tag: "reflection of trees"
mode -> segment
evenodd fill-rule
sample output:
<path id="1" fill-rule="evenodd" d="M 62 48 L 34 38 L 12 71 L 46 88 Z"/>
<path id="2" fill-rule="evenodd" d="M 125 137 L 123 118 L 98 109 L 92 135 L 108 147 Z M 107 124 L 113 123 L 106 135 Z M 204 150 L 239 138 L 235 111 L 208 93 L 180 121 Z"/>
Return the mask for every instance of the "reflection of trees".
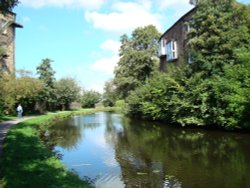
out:
<path id="1" fill-rule="evenodd" d="M 92 114 L 83 116 L 77 116 L 73 118 L 75 119 L 73 119 L 75 124 L 81 127 L 81 129 L 95 129 L 101 125 L 100 122 L 98 115 L 100 113 L 94 113 L 96 114 Z M 101 117 L 101 114 L 100 115 Z"/>
<path id="2" fill-rule="evenodd" d="M 49 138 L 49 144 L 50 144 L 52 148 L 54 145 L 58 145 L 64 148 L 69 149 L 73 148 L 81 138 L 84 131 L 80 131 L 86 129 L 94 129 L 100 126 L 100 120 L 99 120 L 97 115 L 96 114 L 92 114 L 92 115 L 81 116 L 77 116 L 63 121 L 60 121 L 49 128 L 48 132 Z"/>
<path id="3" fill-rule="evenodd" d="M 153 126 L 147 123 L 138 121 L 132 121 L 128 119 L 124 119 L 123 132 L 117 131 L 114 123 L 110 120 L 106 130 L 106 135 L 114 135 L 110 137 L 115 138 L 116 158 L 121 167 L 122 178 L 127 187 L 165 187 L 180 187 L 225 187 L 245 187 L 244 184 L 250 171 L 249 166 L 249 161 L 246 160 L 242 147 L 234 137 L 228 134 L 215 132 L 197 131 L 186 129 L 177 129 L 158 126 Z"/>
<path id="4" fill-rule="evenodd" d="M 76 144 L 81 138 L 81 135 L 80 128 L 74 124 L 73 119 L 70 119 L 56 124 L 50 127 L 48 131 L 49 137 L 50 142 L 60 146 L 64 148 L 69 149 L 73 148 Z"/>

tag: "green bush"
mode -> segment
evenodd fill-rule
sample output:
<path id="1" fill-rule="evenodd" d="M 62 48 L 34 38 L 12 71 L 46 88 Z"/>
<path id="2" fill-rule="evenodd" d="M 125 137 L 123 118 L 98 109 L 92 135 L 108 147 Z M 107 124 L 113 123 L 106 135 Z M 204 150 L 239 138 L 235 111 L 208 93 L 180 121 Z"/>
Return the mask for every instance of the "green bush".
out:
<path id="1" fill-rule="evenodd" d="M 91 90 L 87 91 L 84 91 L 81 99 L 81 104 L 83 108 L 91 108 L 95 107 L 95 104 L 99 102 L 101 99 L 101 94 L 95 91 Z"/>

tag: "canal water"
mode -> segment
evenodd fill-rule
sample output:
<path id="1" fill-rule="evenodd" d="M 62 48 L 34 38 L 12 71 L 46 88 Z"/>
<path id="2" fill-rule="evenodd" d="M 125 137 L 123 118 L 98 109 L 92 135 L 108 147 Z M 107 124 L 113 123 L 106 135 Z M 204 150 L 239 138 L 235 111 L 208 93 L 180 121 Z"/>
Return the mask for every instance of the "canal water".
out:
<path id="1" fill-rule="evenodd" d="M 82 116 L 77 116 L 56 124 L 49 129 L 48 133 L 51 141 L 55 143 L 55 149 L 61 156 L 62 161 L 68 169 L 77 173 L 81 178 L 92 182 L 93 185 L 98 188 L 121 188 L 125 187 L 130 188 L 138 187 L 143 188 L 250 188 L 250 134 L 244 134 L 215 131 L 209 131 L 193 129 L 174 128 L 163 124 L 132 120 L 118 114 L 103 112 Z"/>

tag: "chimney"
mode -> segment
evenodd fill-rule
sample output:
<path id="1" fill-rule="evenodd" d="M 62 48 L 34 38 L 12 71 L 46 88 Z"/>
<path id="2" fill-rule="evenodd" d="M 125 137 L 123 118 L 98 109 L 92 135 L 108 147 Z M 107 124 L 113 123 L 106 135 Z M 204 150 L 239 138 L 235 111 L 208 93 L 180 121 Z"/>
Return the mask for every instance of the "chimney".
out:
<path id="1" fill-rule="evenodd" d="M 189 2 L 191 5 L 195 5 L 196 6 L 198 2 L 198 0 L 189 0 Z"/>

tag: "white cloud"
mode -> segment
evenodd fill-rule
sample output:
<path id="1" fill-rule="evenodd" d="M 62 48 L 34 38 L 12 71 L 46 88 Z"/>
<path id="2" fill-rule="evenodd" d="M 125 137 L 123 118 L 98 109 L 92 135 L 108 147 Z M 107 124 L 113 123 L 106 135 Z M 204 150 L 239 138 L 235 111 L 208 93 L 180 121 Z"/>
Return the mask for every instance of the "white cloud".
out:
<path id="1" fill-rule="evenodd" d="M 117 2 L 113 4 L 112 9 L 113 11 L 109 13 L 100 13 L 96 11 L 89 11 L 85 13 L 85 18 L 88 22 L 92 23 L 95 28 L 101 29 L 107 31 L 117 32 L 120 33 L 129 32 L 136 28 L 136 27 L 145 26 L 151 24 L 155 25 L 160 31 L 161 27 L 160 21 L 160 16 L 159 14 L 150 12 L 150 9 L 151 5 L 149 1 L 145 5 L 134 2 Z"/>
<path id="2" fill-rule="evenodd" d="M 112 52 L 112 56 L 110 57 L 105 57 L 101 58 L 91 65 L 90 68 L 91 70 L 110 75 L 113 75 L 114 69 L 117 64 L 117 63 L 119 60 L 119 58 L 118 54 L 120 46 L 120 42 L 113 40 L 110 39 L 105 41 L 100 45 L 101 50 L 108 51 Z"/>
<path id="3" fill-rule="evenodd" d="M 98 60 L 93 64 L 91 65 L 91 69 L 94 71 L 96 71 L 112 75 L 115 67 L 116 66 L 118 61 L 119 61 L 119 57 L 117 55 L 113 55 L 115 56 L 109 58 L 105 58 Z"/>
<path id="4" fill-rule="evenodd" d="M 33 7 L 37 8 L 47 6 L 64 7 L 79 7 L 87 9 L 97 9 L 101 7 L 104 4 L 106 0 L 21 0 L 21 3 L 24 5 Z"/>
<path id="5" fill-rule="evenodd" d="M 21 20 L 22 23 L 27 22 L 31 21 L 30 20 L 30 18 L 28 17 L 22 17 Z"/>
<path id="6" fill-rule="evenodd" d="M 108 39 L 110 40 L 107 40 L 100 45 L 101 49 L 105 50 L 110 51 L 114 54 L 118 54 L 120 46 L 121 45 L 120 42 L 112 40 Z"/>

